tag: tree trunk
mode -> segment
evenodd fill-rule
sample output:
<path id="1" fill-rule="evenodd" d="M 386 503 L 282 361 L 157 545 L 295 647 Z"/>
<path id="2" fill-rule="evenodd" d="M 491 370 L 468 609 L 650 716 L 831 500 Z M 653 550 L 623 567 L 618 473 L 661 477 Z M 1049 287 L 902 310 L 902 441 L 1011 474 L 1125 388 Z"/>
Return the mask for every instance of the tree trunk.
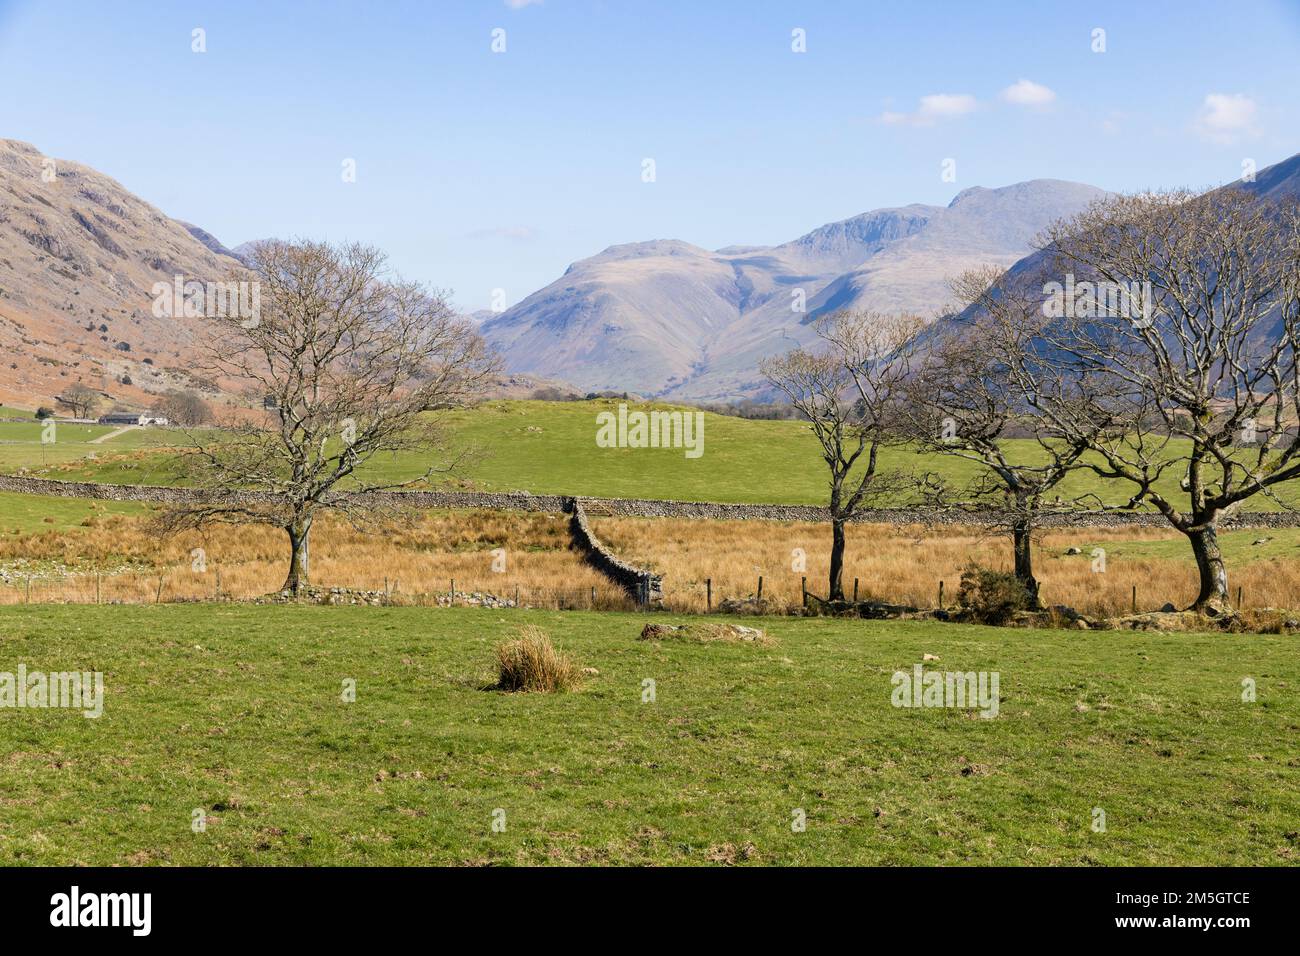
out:
<path id="1" fill-rule="evenodd" d="M 844 601 L 844 596 L 842 582 L 844 553 L 845 549 L 845 523 L 843 519 L 833 519 L 832 524 L 833 539 L 830 560 L 829 589 L 828 601 Z"/>
<path id="2" fill-rule="evenodd" d="M 1226 570 L 1217 539 L 1217 529 L 1213 523 L 1207 523 L 1200 528 L 1189 533 L 1199 575 L 1199 592 L 1196 599 L 1189 609 L 1213 616 L 1230 615 L 1234 613 L 1229 601 Z"/>
<path id="3" fill-rule="evenodd" d="M 1033 574 L 1032 563 L 1032 526 L 1031 519 L 1027 517 L 1018 517 L 1013 527 L 1014 572 L 1017 579 L 1025 588 L 1030 598 L 1030 606 L 1032 610 L 1040 610 L 1039 585 Z"/>
<path id="4" fill-rule="evenodd" d="M 296 597 L 309 585 L 309 538 L 312 522 L 311 517 L 296 520 L 285 528 L 289 536 L 291 548 L 291 561 L 289 571 L 283 589 Z"/>

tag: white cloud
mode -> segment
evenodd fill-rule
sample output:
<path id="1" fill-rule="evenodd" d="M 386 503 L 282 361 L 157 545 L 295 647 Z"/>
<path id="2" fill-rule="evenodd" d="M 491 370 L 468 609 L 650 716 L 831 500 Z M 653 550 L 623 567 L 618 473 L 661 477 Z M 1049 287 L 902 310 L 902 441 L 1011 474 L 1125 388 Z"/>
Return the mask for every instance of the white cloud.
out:
<path id="1" fill-rule="evenodd" d="M 979 106 L 976 98 L 968 94 L 954 94 L 941 93 L 921 96 L 919 107 L 915 113 L 883 112 L 879 118 L 881 122 L 892 125 L 932 126 L 938 121 L 972 113 Z"/>
<path id="2" fill-rule="evenodd" d="M 517 10 L 535 4 L 541 4 L 544 0 L 505 0 L 505 5 L 512 10 Z"/>
<path id="3" fill-rule="evenodd" d="M 1051 104 L 1056 98 L 1056 92 L 1045 86 L 1023 78 L 1012 85 L 1005 88 L 1001 93 L 1001 97 L 1006 101 L 1015 105 L 1031 107 L 1045 107 Z"/>
<path id="4" fill-rule="evenodd" d="M 1242 136 L 1256 133 L 1254 122 L 1258 106 L 1250 97 L 1240 94 L 1211 93 L 1206 95 L 1195 125 L 1200 135 L 1211 141 L 1224 144 L 1232 143 Z"/>

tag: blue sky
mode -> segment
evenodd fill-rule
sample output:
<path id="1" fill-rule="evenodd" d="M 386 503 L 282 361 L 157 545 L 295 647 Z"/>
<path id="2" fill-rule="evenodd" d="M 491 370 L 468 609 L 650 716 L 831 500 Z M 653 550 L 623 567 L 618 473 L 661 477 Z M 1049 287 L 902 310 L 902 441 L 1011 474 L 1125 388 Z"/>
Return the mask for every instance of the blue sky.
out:
<path id="1" fill-rule="evenodd" d="M 386 249 L 397 271 L 451 291 L 464 309 L 486 308 L 498 288 L 509 305 L 556 278 L 570 263 L 619 242 L 676 237 L 707 247 L 783 242 L 823 223 L 882 206 L 948 202 L 959 189 L 1039 178 L 1072 179 L 1118 190 L 1217 184 L 1238 177 L 1244 158 L 1264 166 L 1300 151 L 1300 1 L 1053 3 L 986 2 L 747 2 L 719 0 L 446 0 L 442 2 L 112 2 L 0 0 L 0 136 L 26 140 L 49 155 L 95 166 L 170 215 L 202 225 L 228 244 L 270 236 L 365 240 Z M 207 53 L 192 52 L 193 29 L 205 30 Z M 807 53 L 791 51 L 794 29 L 805 30 Z M 343 182 L 343 160 L 356 160 L 356 182 Z M 490 50 L 496 28 L 505 29 L 505 53 Z M 942 180 L 943 160 L 955 159 L 956 182 Z M 655 182 L 641 181 L 645 158 L 655 160 Z M 1093 52 L 1095 28 L 1105 29 L 1105 53 Z"/>

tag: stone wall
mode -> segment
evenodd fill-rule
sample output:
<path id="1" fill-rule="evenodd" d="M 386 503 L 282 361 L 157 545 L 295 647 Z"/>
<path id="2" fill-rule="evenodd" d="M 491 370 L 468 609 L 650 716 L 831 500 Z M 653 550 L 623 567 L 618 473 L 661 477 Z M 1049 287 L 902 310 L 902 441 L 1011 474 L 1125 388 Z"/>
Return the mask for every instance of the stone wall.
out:
<path id="1" fill-rule="evenodd" d="M 602 544 L 589 526 L 584 508 L 585 499 L 574 498 L 570 500 L 571 516 L 570 523 L 575 545 L 584 552 L 588 562 L 621 587 L 639 603 L 656 603 L 662 600 L 662 578 L 647 570 L 639 569 L 621 560 Z"/>
<path id="2" fill-rule="evenodd" d="M 590 517 L 609 516 L 694 518 L 714 520 L 760 520 L 822 522 L 829 520 L 827 508 L 812 505 L 732 504 L 645 499 L 585 498 L 581 499 L 584 512 Z M 574 499 L 568 496 L 497 492 L 394 491 L 373 494 L 374 500 L 423 509 L 470 509 L 513 510 L 559 514 L 571 512 Z M 0 491 L 66 497 L 179 504 L 204 500 L 203 494 L 191 489 L 154 486 L 93 484 L 16 476 L 0 476 Z M 855 518 L 855 523 L 876 524 L 957 526 L 980 523 L 974 516 L 962 512 L 917 508 L 865 510 Z M 1166 519 L 1154 512 L 1083 513 L 1040 517 L 1041 527 L 1118 527 L 1135 526 L 1168 527 Z M 1300 527 L 1300 512 L 1243 512 L 1222 521 L 1224 528 L 1273 528 Z M 231 492 L 221 497 L 227 502 L 252 504 L 269 500 L 265 495 L 249 492 Z"/>

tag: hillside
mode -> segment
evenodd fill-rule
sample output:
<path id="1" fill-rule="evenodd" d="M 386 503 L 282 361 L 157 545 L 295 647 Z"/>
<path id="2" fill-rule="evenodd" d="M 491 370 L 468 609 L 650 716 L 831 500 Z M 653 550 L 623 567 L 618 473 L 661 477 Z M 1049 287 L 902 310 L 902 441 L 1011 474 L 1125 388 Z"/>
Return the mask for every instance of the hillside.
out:
<path id="1" fill-rule="evenodd" d="M 200 281 L 222 278 L 238 261 L 208 247 L 187 227 L 130 193 L 114 180 L 78 163 L 43 156 L 34 146 L 11 140 L 0 140 L 0 348 L 6 356 L 0 375 L 0 401 L 50 404 L 71 385 L 79 382 L 104 392 L 106 403 L 145 404 L 156 391 L 195 384 L 190 369 L 191 349 L 199 319 L 156 319 L 151 312 L 153 284 L 181 274 Z"/>

